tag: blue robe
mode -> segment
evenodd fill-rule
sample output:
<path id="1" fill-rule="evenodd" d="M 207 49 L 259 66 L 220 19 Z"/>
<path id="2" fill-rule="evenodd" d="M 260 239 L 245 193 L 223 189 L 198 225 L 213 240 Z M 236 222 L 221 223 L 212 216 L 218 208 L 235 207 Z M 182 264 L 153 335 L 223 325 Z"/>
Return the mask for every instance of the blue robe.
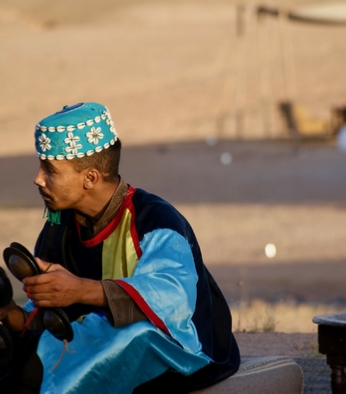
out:
<path id="1" fill-rule="evenodd" d="M 132 393 L 135 387 L 156 378 L 168 371 L 185 376 L 186 391 L 207 387 L 237 372 L 240 361 L 238 348 L 232 333 L 232 321 L 228 306 L 220 290 L 204 265 L 198 243 L 188 222 L 173 206 L 156 196 L 139 189 L 130 187 L 117 215 L 106 227 L 93 237 L 86 239 L 75 217 L 75 212 L 68 210 L 62 212 L 61 224 L 52 226 L 46 223 L 38 239 L 34 254 L 44 260 L 60 264 L 78 276 L 97 280 L 110 279 L 116 281 L 131 297 L 149 320 L 114 328 L 98 308 L 76 304 L 64 309 L 72 322 L 74 337 L 67 348 L 74 353 L 65 353 L 61 361 L 55 369 L 51 370 L 61 354 L 64 344 L 45 331 L 39 342 L 38 353 L 44 366 L 44 374 L 41 393 L 93 393 L 98 390 L 103 393 Z"/>

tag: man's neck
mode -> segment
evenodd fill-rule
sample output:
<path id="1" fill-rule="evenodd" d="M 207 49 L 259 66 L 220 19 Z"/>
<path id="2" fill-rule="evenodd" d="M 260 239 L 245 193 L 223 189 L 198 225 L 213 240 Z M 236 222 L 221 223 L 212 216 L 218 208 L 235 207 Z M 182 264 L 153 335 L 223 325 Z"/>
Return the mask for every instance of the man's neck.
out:
<path id="1" fill-rule="evenodd" d="M 83 203 L 83 208 L 79 210 L 80 214 L 84 216 L 92 223 L 96 223 L 102 216 L 107 209 L 108 205 L 116 191 L 119 185 L 120 177 L 118 177 L 115 183 L 103 183 L 97 190 L 93 190 L 88 197 Z"/>
<path id="2" fill-rule="evenodd" d="M 127 193 L 128 185 L 120 178 L 117 186 L 113 194 L 101 211 L 97 215 L 92 217 L 86 215 L 82 213 L 77 213 L 77 220 L 82 226 L 91 228 L 93 229 L 92 233 L 95 235 L 107 225 L 116 215 Z"/>

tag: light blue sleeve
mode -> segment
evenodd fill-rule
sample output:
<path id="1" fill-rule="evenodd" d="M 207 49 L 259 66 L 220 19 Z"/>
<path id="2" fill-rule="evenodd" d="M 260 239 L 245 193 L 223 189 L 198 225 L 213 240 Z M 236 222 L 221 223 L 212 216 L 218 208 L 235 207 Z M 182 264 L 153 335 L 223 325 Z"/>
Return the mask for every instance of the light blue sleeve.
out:
<path id="1" fill-rule="evenodd" d="M 195 310 L 197 295 L 197 284 L 198 278 L 191 249 L 187 240 L 175 231 L 168 229 L 159 229 L 146 234 L 140 244 L 143 253 L 139 261 L 132 277 L 122 279 L 119 284 L 126 282 L 124 288 L 132 297 L 142 310 L 154 324 L 154 319 L 149 318 L 152 313 L 162 321 L 172 338 L 176 340 L 183 348 L 195 354 L 202 354 L 202 349 L 192 317 Z"/>

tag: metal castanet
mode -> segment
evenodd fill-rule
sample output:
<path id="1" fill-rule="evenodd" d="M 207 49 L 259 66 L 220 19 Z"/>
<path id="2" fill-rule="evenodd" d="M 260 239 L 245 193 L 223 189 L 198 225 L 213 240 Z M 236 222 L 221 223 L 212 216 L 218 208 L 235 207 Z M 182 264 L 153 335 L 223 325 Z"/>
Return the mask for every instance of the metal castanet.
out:
<path id="1" fill-rule="evenodd" d="M 4 249 L 3 254 L 4 260 L 9 270 L 18 280 L 22 281 L 24 278 L 37 275 L 44 274 L 40 269 L 33 255 L 22 245 L 16 242 L 14 242 L 9 245 L 11 246 Z M 66 315 L 62 309 L 58 308 L 40 308 L 39 312 L 42 318 L 45 328 L 55 337 L 60 340 L 70 342 L 73 338 L 73 331 L 67 315 Z M 1 280 L 0 282 L 0 297 L 1 295 Z"/>

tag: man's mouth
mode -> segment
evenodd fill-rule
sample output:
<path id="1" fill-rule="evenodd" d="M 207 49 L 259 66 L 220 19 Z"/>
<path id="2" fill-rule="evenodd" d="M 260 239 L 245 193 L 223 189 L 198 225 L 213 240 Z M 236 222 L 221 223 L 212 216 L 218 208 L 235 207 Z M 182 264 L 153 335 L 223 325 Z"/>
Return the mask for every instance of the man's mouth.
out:
<path id="1" fill-rule="evenodd" d="M 51 198 L 48 194 L 44 193 L 41 189 L 39 189 L 39 193 L 44 200 L 48 199 L 52 199 Z"/>

